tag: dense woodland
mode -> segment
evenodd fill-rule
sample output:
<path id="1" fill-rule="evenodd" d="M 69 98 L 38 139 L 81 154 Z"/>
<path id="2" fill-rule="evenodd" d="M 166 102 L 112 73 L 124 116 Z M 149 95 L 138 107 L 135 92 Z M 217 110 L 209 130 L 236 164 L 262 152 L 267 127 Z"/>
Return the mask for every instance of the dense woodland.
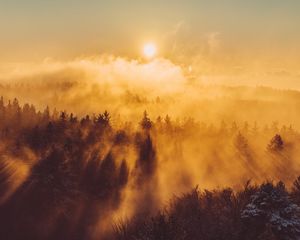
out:
<path id="1" fill-rule="evenodd" d="M 170 202 L 167 208 L 162 210 L 153 217 L 144 219 L 136 218 L 128 222 L 121 222 L 115 225 L 116 239 L 184 239 L 234 239 L 238 240 L 243 239 L 249 240 L 260 239 L 268 240 L 295 239 L 299 239 L 300 235 L 300 210 L 299 206 L 300 186 L 300 177 L 294 183 L 292 190 L 288 192 L 283 182 L 279 182 L 276 184 L 269 182 L 264 183 L 259 186 L 253 186 L 248 182 L 242 190 L 235 193 L 232 189 L 227 188 L 209 191 L 201 191 L 196 188 L 188 193 L 184 194 L 179 197 L 174 197 Z"/>
<path id="2" fill-rule="evenodd" d="M 137 122 L 122 121 L 122 116 L 111 116 L 108 111 L 79 118 L 74 114 L 63 111 L 51 110 L 47 107 L 41 112 L 32 105 L 26 104 L 22 105 L 15 99 L 6 103 L 1 97 L 0 104 L 0 233 L 1 239 L 148 239 L 300 239 L 300 181 L 298 177 L 300 171 L 298 158 L 300 135 L 292 126 L 281 126 L 275 121 L 268 125 L 260 126 L 257 122 L 229 123 L 220 120 L 220 124 L 206 123 L 190 118 L 185 118 L 174 120 L 168 115 L 151 119 L 146 111 Z M 226 184 L 230 184 L 231 188 L 224 188 Z"/>

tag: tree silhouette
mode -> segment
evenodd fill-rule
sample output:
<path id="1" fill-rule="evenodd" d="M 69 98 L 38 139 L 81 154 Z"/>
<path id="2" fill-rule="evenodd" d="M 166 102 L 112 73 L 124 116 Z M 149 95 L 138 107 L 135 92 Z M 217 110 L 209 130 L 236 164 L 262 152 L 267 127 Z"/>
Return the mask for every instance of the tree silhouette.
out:
<path id="1" fill-rule="evenodd" d="M 148 118 L 148 114 L 147 111 L 144 111 L 143 119 L 141 120 L 140 124 L 141 128 L 145 130 L 149 130 L 151 129 L 153 124 L 149 117 Z"/>
<path id="2" fill-rule="evenodd" d="M 277 152 L 281 151 L 284 147 L 284 143 L 280 135 L 278 134 L 276 134 L 271 140 L 267 147 L 269 151 L 276 152 Z"/>

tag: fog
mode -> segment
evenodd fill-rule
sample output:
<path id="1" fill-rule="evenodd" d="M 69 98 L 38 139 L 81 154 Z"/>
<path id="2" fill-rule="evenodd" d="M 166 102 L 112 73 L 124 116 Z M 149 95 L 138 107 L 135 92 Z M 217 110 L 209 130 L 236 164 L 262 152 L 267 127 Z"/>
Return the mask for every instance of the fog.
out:
<path id="1" fill-rule="evenodd" d="M 233 121 L 259 121 L 264 124 L 276 121 L 283 124 L 297 125 L 297 112 L 300 96 L 299 92 L 295 90 L 271 88 L 263 85 L 251 86 L 233 86 L 221 81 L 216 84 L 213 78 L 197 76 L 184 67 L 177 65 L 166 59 L 155 59 L 151 61 L 139 60 L 132 60 L 108 55 L 99 57 L 82 58 L 63 62 L 47 59 L 43 63 L 15 64 L 2 68 L 0 79 L 1 87 L 1 94 L 7 99 L 17 98 L 22 103 L 28 102 L 34 104 L 39 110 L 48 106 L 52 109 L 66 110 L 80 116 L 96 113 L 107 109 L 115 117 L 119 115 L 130 120 L 135 120 L 146 109 L 152 118 L 168 115 L 175 119 L 193 117 L 200 121 L 210 122 Z"/>
<path id="2" fill-rule="evenodd" d="M 140 61 L 108 56 L 104 56 L 64 62 L 49 60 L 39 64 L 19 65 L 2 71 L 0 92 L 4 99 L 1 120 L 1 177 L 3 178 L 1 204 L 12 208 L 24 198 L 24 209 L 33 196 L 40 196 L 40 203 L 53 198 L 54 210 L 41 216 L 37 213 L 36 219 L 41 219 L 40 225 L 46 229 L 45 233 L 55 237 L 58 233 L 56 220 L 67 216 L 68 234 L 72 235 L 73 227 L 82 225 L 78 235 L 94 239 L 110 231 L 113 224 L 121 219 L 152 215 L 175 194 L 180 194 L 198 185 L 202 190 L 230 186 L 236 190 L 241 189 L 248 180 L 259 183 L 269 180 L 283 180 L 289 186 L 299 173 L 298 157 L 300 153 L 298 128 L 299 122 L 300 93 L 295 90 L 276 89 L 262 86 L 232 86 L 205 84 L 183 68 L 165 59 L 156 59 L 152 61 Z M 64 211 L 73 211 L 74 216 L 70 220 Z M 52 188 L 59 189 L 52 196 Z M 11 218 L 19 216 L 15 211 Z M 40 231 L 36 236 L 45 236 Z"/>

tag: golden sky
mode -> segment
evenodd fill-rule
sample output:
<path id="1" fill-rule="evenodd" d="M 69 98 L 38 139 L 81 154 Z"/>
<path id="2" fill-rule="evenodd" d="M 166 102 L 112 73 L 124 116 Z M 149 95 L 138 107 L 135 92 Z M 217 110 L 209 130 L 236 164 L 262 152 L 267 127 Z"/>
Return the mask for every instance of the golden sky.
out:
<path id="1" fill-rule="evenodd" d="M 166 58 L 181 66 L 191 66 L 196 73 L 208 75 L 233 76 L 247 75 L 248 78 L 260 76 L 283 77 L 299 80 L 300 44 L 300 1 L 296 0 L 226 0 L 183 0 L 164 1 L 154 0 L 150 1 L 136 0 L 112 0 L 108 1 L 98 0 L 26 0 L 0 0 L 0 63 L 5 64 L 15 62 L 41 61 L 48 59 L 70 60 L 79 57 L 96 56 L 105 54 L 119 56 L 130 59 L 141 59 L 141 49 L 144 43 L 151 41 L 157 45 L 158 57 Z"/>

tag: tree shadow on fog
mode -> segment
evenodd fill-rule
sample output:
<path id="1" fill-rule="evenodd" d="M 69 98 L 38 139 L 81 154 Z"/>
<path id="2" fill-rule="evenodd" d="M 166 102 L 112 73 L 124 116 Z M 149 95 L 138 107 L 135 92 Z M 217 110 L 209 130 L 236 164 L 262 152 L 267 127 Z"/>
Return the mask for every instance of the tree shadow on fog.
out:
<path id="1" fill-rule="evenodd" d="M 116 166 L 113 158 L 110 152 L 102 161 L 100 166 L 95 166 L 96 159 L 91 160 L 85 170 L 78 169 L 74 163 L 66 157 L 63 150 L 54 148 L 51 152 L 45 159 L 43 159 L 33 168 L 30 176 L 14 194 L 9 201 L 2 205 L 0 209 L 1 231 L 1 236 L 5 236 L 5 239 L 85 239 L 89 234 L 89 228 L 95 225 L 101 215 L 107 215 L 119 206 L 121 199 L 121 192 L 128 180 L 128 169 L 125 160 L 118 169 Z"/>

